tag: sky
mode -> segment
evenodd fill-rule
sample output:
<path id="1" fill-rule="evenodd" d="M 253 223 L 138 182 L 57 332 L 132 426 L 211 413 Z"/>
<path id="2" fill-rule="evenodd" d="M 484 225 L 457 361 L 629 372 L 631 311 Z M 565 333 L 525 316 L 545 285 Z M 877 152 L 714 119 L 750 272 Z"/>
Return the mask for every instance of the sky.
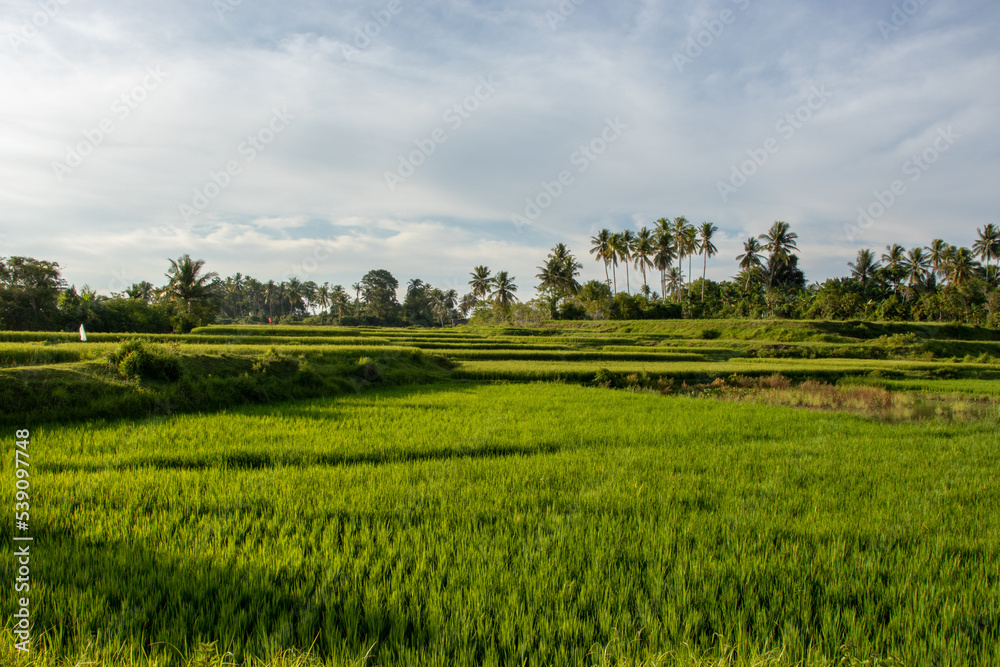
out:
<path id="1" fill-rule="evenodd" d="M 659 2 L 651 0 L 379 0 L 346 2 L 217 0 L 140 3 L 106 0 L 0 0 L 0 256 L 21 255 L 59 262 L 66 281 L 110 294 L 143 279 L 162 285 L 169 259 L 188 253 L 224 277 L 239 271 L 263 280 L 290 277 L 349 286 L 370 269 L 388 268 L 402 284 L 413 277 L 463 294 L 474 265 L 509 271 L 526 299 L 538 282 L 534 277 L 552 246 L 563 241 L 584 265 L 580 279 L 604 279 L 603 265 L 592 259 L 590 239 L 600 228 L 636 230 L 664 217 L 714 222 L 719 253 L 707 262 L 710 279 L 733 277 L 743 241 L 782 219 L 798 234 L 802 268 L 810 282 L 843 275 L 859 249 L 925 245 L 935 238 L 971 246 L 978 226 L 1000 222 L 1000 41 L 1000 5 L 996 1 L 736 0 Z"/>

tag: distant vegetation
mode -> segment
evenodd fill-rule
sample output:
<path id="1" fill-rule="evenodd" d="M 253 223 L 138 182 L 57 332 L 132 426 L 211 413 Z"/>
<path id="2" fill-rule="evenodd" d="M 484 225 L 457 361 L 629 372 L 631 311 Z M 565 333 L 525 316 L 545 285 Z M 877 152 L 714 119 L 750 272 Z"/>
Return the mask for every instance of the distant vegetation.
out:
<path id="1" fill-rule="evenodd" d="M 718 282 L 707 279 L 708 261 L 717 255 L 716 226 L 706 221 L 697 226 L 680 217 L 658 220 L 655 228 L 614 233 L 605 228 L 592 238 L 590 252 L 603 268 L 607 279 L 578 282 L 582 265 L 565 244 L 557 244 L 538 268 L 537 297 L 523 303 L 518 297 L 517 277 L 479 265 L 470 274 L 467 293 L 433 287 L 417 277 L 407 281 L 403 303 L 396 298 L 400 283 L 387 269 L 371 270 L 350 287 L 297 279 L 261 281 L 240 272 L 225 278 L 204 270 L 204 262 L 186 255 L 169 263 L 166 283 L 158 287 L 144 280 L 108 297 L 85 285 L 79 290 L 64 282 L 57 263 L 22 257 L 0 258 L 0 330 L 74 330 L 81 325 L 94 332 L 186 332 L 209 323 L 282 324 L 298 323 L 351 326 L 445 326 L 470 317 L 473 324 L 535 324 L 547 320 L 607 320 L 741 318 L 959 322 L 1000 327 L 1000 230 L 991 223 L 980 229 L 972 248 L 952 246 L 937 238 L 926 247 L 889 246 L 880 254 L 864 248 L 848 266 L 850 276 L 809 284 L 799 266 L 798 237 L 785 222 L 775 222 L 767 233 L 745 241 L 731 280 Z"/>

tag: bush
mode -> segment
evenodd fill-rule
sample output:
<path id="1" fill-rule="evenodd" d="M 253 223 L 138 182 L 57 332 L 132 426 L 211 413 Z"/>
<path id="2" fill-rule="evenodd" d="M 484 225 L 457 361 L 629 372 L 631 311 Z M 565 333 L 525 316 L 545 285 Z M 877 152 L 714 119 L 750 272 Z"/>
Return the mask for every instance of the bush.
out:
<path id="1" fill-rule="evenodd" d="M 593 381 L 594 385 L 604 388 L 618 388 L 622 385 L 622 381 L 620 375 L 607 369 L 602 368 L 598 370 Z"/>
<path id="2" fill-rule="evenodd" d="M 257 358 L 252 367 L 254 372 L 281 378 L 293 375 L 299 370 L 299 362 L 295 359 L 284 355 L 280 353 L 272 346 L 268 351 Z"/>
<path id="3" fill-rule="evenodd" d="M 556 317 L 557 320 L 589 320 L 590 318 L 586 310 L 581 304 L 574 302 L 568 302 L 557 312 Z"/>
<path id="4" fill-rule="evenodd" d="M 371 383 L 379 382 L 382 378 L 382 374 L 381 370 L 375 361 L 368 357 L 360 357 L 357 362 L 359 376 L 364 382 Z"/>
<path id="5" fill-rule="evenodd" d="M 180 379 L 182 370 L 179 358 L 175 353 L 159 345 L 148 343 L 140 339 L 131 339 L 121 342 L 118 349 L 108 354 L 108 360 L 111 366 L 123 377 L 130 379 L 142 379 L 174 382 Z"/>

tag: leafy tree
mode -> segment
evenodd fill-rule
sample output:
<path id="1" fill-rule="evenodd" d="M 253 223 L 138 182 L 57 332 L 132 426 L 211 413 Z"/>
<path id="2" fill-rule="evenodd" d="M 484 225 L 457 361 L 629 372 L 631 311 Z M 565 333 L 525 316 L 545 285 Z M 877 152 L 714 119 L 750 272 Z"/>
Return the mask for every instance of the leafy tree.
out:
<path id="1" fill-rule="evenodd" d="M 591 280 L 583 284 L 577 294 L 577 298 L 588 314 L 592 317 L 598 317 L 608 312 L 613 298 L 610 287 L 605 283 Z"/>
<path id="2" fill-rule="evenodd" d="M 389 271 L 382 269 L 367 272 L 360 282 L 360 294 L 365 307 L 366 318 L 370 323 L 385 326 L 390 326 L 398 322 L 398 312 L 399 306 L 396 294 L 399 284 Z"/>
<path id="3" fill-rule="evenodd" d="M 55 330 L 60 324 L 58 302 L 61 291 L 67 286 L 60 274 L 60 268 L 57 263 L 19 256 L 12 256 L 5 259 L 0 258 L 0 329 L 27 330 Z"/>

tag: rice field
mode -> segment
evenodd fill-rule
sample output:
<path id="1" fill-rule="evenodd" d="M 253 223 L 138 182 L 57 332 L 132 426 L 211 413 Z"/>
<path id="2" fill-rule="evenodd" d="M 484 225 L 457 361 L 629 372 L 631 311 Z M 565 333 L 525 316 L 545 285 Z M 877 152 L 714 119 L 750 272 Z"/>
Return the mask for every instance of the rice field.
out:
<path id="1" fill-rule="evenodd" d="M 34 653 L 27 659 L 12 649 L 13 595 L 4 596 L 0 662 L 7 664 L 192 665 L 253 664 L 292 665 L 685 665 L 1000 664 L 1000 424 L 996 363 L 942 359 L 717 359 L 739 341 L 649 340 L 647 331 L 601 330 L 595 337 L 555 327 L 544 335 L 519 335 L 508 330 L 352 331 L 343 339 L 387 338 L 390 344 L 336 345 L 325 328 L 280 334 L 297 342 L 273 346 L 278 353 L 322 369 L 323 362 L 350 364 L 394 349 L 407 359 L 444 353 L 456 366 L 435 384 L 384 384 L 302 400 L 214 408 L 203 413 L 31 423 Z M 995 407 L 967 422 L 930 417 L 893 424 L 863 415 L 595 387 L 594 374 L 602 369 L 683 379 L 781 374 L 937 396 L 960 395 Z M 60 351 L 47 368 L 96 373 L 114 338 L 95 343 L 0 342 L 1 378 L 33 362 L 31 345 Z M 173 343 L 191 373 L 218 357 L 248 358 L 273 344 L 247 345 L 245 328 L 214 327 Z M 0 526 L 5 579 L 14 580 L 13 525 Z M 0 494 L 15 497 L 14 453 L 5 448 Z M 138 381 L 133 391 L 156 392 L 158 383 Z M 434 341 L 463 346 L 439 353 Z"/>

